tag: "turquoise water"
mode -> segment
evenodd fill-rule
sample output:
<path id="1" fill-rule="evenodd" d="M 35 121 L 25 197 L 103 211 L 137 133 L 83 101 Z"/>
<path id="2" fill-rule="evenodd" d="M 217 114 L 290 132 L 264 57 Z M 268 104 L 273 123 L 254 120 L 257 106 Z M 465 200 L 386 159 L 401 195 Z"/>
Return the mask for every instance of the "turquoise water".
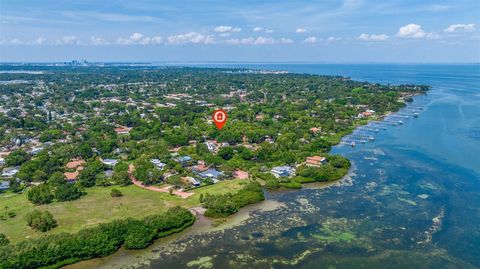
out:
<path id="1" fill-rule="evenodd" d="M 192 236 L 178 240 L 174 245 L 183 247 L 159 246 L 153 250 L 161 255 L 144 268 L 395 268 L 480 268 L 480 65 L 287 65 L 219 65 L 229 67 L 236 66 L 288 70 L 293 72 L 350 76 L 357 80 L 392 84 L 411 83 L 432 85 L 432 89 L 427 95 L 416 97 L 412 107 L 422 107 L 418 118 L 405 119 L 405 125 L 389 126 L 375 134 L 375 141 L 354 147 L 337 145 L 332 152 L 346 156 L 354 162 L 355 168 L 352 178 L 341 185 L 322 189 L 308 188 L 297 191 L 268 193 L 266 198 L 280 202 L 286 206 L 267 212 L 254 212 L 251 218 L 240 225 L 224 231 Z"/>

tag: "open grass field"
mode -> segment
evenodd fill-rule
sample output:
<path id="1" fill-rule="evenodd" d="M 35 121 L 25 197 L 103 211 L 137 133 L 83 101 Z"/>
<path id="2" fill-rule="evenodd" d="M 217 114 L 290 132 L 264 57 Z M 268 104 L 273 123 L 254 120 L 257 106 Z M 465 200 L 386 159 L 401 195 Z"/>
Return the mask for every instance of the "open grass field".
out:
<path id="1" fill-rule="evenodd" d="M 46 205 L 35 206 L 27 200 L 26 193 L 20 194 L 8 193 L 0 194 L 0 215 L 5 213 L 5 207 L 8 207 L 8 211 L 12 211 L 16 213 L 16 217 L 4 220 L 0 220 L 0 233 L 4 233 L 7 237 L 13 243 L 44 234 L 65 232 L 72 233 L 86 227 L 93 226 L 116 219 L 120 219 L 129 217 L 138 218 L 162 212 L 171 207 L 179 205 L 188 208 L 200 205 L 199 198 L 201 193 L 208 193 L 215 194 L 233 192 L 241 188 L 241 184 L 244 180 L 226 180 L 213 185 L 200 188 L 193 191 L 196 194 L 186 199 L 173 195 L 146 190 L 133 185 L 125 187 L 114 186 L 110 187 L 93 187 L 85 190 L 87 194 L 83 196 L 78 200 L 66 202 L 56 202 Z M 28 213 L 35 209 L 50 211 L 58 222 L 58 226 L 47 233 L 36 232 L 27 226 L 25 218 Z M 120 189 L 123 194 L 123 197 L 113 198 L 109 195 L 112 188 Z"/>

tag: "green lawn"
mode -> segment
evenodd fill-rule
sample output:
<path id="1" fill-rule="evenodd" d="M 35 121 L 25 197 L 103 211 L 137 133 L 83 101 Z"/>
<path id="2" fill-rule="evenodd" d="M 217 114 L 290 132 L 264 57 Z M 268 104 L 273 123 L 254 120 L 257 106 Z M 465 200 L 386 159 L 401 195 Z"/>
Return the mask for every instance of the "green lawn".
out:
<path id="1" fill-rule="evenodd" d="M 87 194 L 77 200 L 68 202 L 55 202 L 47 205 L 35 206 L 28 201 L 26 197 L 26 193 L 20 194 L 16 194 L 10 193 L 0 194 L 0 214 L 3 214 L 6 206 L 17 214 L 14 218 L 8 218 L 4 221 L 0 220 L 0 233 L 4 233 L 12 242 L 17 242 L 27 238 L 38 236 L 42 234 L 66 232 L 75 232 L 83 228 L 95 225 L 104 222 L 108 222 L 114 219 L 130 217 L 138 218 L 162 212 L 171 207 L 178 205 L 189 208 L 200 204 L 199 199 L 200 193 L 220 193 L 233 192 L 241 188 L 241 180 L 226 180 L 213 185 L 200 188 L 193 191 L 196 194 L 186 199 L 184 199 L 168 194 L 155 192 L 143 189 L 133 185 L 125 187 L 95 187 L 86 189 Z M 29 228 L 26 224 L 25 216 L 35 209 L 46 210 L 50 211 L 58 222 L 58 227 L 46 233 L 36 232 Z M 109 195 L 112 188 L 120 189 L 123 194 L 123 197 L 113 198 Z"/>

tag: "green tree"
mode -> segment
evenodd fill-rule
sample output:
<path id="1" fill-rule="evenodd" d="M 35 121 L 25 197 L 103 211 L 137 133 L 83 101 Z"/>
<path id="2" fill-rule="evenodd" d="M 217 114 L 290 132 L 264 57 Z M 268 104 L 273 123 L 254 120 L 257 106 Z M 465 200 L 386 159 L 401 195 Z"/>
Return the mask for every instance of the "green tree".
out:
<path id="1" fill-rule="evenodd" d="M 27 193 L 27 196 L 28 200 L 37 205 L 51 203 L 54 197 L 52 193 L 52 187 L 47 184 L 40 184 L 42 185 L 35 186 L 30 189 Z"/>
<path id="2" fill-rule="evenodd" d="M 34 229 L 34 230 L 44 232 L 48 231 L 57 226 L 57 221 L 54 219 L 52 214 L 48 211 L 45 211 L 35 210 L 28 214 L 27 215 L 27 225 Z"/>
<path id="3" fill-rule="evenodd" d="M 0 233 L 0 246 L 4 246 L 9 244 L 9 241 L 3 233 Z"/>
<path id="4" fill-rule="evenodd" d="M 219 150 L 218 155 L 219 156 L 225 160 L 230 160 L 234 155 L 234 151 L 232 147 L 223 147 Z"/>
<path id="5" fill-rule="evenodd" d="M 27 152 L 21 149 L 12 152 L 5 158 L 5 162 L 7 166 L 15 166 L 20 165 L 24 163 L 29 160 L 30 156 Z"/>
<path id="6" fill-rule="evenodd" d="M 56 187 L 54 193 L 55 191 L 55 198 L 59 201 L 69 201 L 77 199 L 82 195 L 82 191 L 77 186 L 73 184 L 66 183 Z"/>
<path id="7" fill-rule="evenodd" d="M 123 196 L 122 192 L 120 190 L 116 189 L 112 189 L 110 194 L 112 198 L 113 197 L 119 197 Z"/>

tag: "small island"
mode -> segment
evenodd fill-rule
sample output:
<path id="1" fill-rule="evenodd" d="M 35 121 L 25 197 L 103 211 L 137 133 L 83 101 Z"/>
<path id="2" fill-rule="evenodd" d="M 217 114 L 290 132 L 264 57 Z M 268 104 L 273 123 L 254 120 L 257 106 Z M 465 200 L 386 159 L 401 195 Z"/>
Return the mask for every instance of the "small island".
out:
<path id="1" fill-rule="evenodd" d="M 385 85 L 354 81 L 348 78 L 256 70 L 102 65 L 91 65 L 79 67 L 56 65 L 2 65 L 2 69 L 13 71 L 0 74 L 0 123 L 0 268 L 56 268 L 82 260 L 110 255 L 122 247 L 133 249 L 145 248 L 159 238 L 184 230 L 195 222 L 195 207 L 203 206 L 207 217 L 224 218 L 237 212 L 242 207 L 264 200 L 264 191 L 283 188 L 300 189 L 304 183 L 337 181 L 347 174 L 351 165 L 349 159 L 329 154 L 331 147 L 356 128 L 398 110 L 415 95 L 425 93 L 429 87 L 414 85 Z M 211 115 L 217 107 L 226 110 L 229 118 L 224 128 L 219 131 L 212 122 Z"/>

